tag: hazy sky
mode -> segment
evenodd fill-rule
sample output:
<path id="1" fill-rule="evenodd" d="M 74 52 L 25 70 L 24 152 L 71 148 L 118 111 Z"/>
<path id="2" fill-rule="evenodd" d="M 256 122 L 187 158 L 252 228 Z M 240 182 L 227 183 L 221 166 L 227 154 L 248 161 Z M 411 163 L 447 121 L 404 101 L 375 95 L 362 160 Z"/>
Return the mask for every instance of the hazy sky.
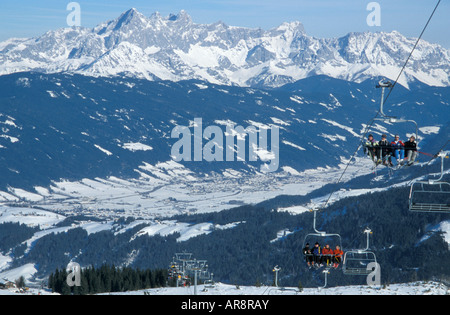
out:
<path id="1" fill-rule="evenodd" d="M 376 31 L 389 31 L 396 30 L 409 37 L 418 37 L 438 0 L 378 0 L 381 10 L 381 26 L 369 26 L 366 21 L 369 13 L 367 6 L 372 0 L 345 0 L 341 1 L 317 0 L 131 0 L 77 0 L 81 7 L 81 24 L 85 27 L 93 27 L 103 22 L 117 18 L 120 14 L 133 7 L 148 16 L 157 11 L 166 16 L 184 9 L 196 23 L 213 23 L 220 20 L 229 25 L 268 29 L 289 21 L 299 21 L 303 23 L 308 35 L 318 37 L 340 37 L 350 32 Z M 69 13 L 66 9 L 71 0 L 1 0 L 0 11 L 0 41 L 13 37 L 36 37 L 50 30 L 67 27 L 66 18 Z M 441 44 L 450 50 L 450 21 L 447 16 L 450 12 L 450 1 L 443 0 L 424 37 L 428 41 Z"/>

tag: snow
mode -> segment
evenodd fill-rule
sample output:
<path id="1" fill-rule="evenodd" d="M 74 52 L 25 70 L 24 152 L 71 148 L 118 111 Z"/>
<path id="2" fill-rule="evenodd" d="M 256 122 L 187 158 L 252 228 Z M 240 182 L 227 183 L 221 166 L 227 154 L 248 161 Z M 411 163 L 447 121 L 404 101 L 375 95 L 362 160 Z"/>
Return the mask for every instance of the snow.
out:
<path id="1" fill-rule="evenodd" d="M 340 38 L 324 39 L 307 36 L 300 22 L 283 23 L 277 28 L 269 30 L 257 30 L 241 27 L 230 27 L 222 23 L 206 24 L 193 23 L 190 17 L 184 12 L 185 18 L 175 23 L 167 17 L 155 14 L 148 18 L 138 12 L 121 25 L 117 20 L 104 23 L 92 29 L 83 28 L 55 30 L 35 39 L 11 39 L 0 43 L 0 75 L 29 71 L 40 71 L 48 73 L 66 72 L 92 76 L 108 76 L 124 75 L 151 80 L 156 78 L 175 81 L 197 79 L 225 85 L 249 86 L 263 84 L 269 87 L 276 87 L 308 77 L 323 74 L 336 78 L 360 83 L 372 77 L 384 77 L 395 80 L 404 62 L 404 56 L 410 52 L 416 40 L 405 37 L 398 32 L 352 33 Z M 448 75 L 450 55 L 448 50 L 438 45 L 422 41 L 413 54 L 412 59 L 398 82 L 408 88 L 410 81 L 416 80 L 435 86 L 450 86 L 450 80 Z M 330 104 L 321 103 L 328 108 L 342 106 L 334 95 L 330 95 Z M 117 38 L 112 46 L 104 38 Z M 60 97 L 53 91 L 46 91 L 53 97 Z M 292 98 L 293 102 L 301 103 L 302 99 Z M 70 51 L 79 51 L 75 56 L 71 56 Z"/>
<path id="2" fill-rule="evenodd" d="M 144 51 L 147 55 L 152 55 L 157 53 L 162 50 L 161 49 L 161 48 L 154 46 L 149 46 L 151 47 L 147 47 Z"/>
<path id="3" fill-rule="evenodd" d="M 362 135 L 356 134 L 358 133 L 354 132 L 353 128 L 345 126 L 334 121 L 329 120 L 325 119 L 321 119 L 324 121 L 330 124 L 331 125 L 338 127 L 346 131 L 347 131 L 355 137 L 359 138 Z"/>
<path id="4" fill-rule="evenodd" d="M 288 166 L 284 166 L 283 165 L 282 170 L 285 172 L 291 175 L 298 176 L 302 176 L 300 175 L 302 174 L 293 168 Z"/>
<path id="5" fill-rule="evenodd" d="M 42 210 L 28 208 L 10 207 L 0 206 L 0 223 L 16 223 L 25 224 L 32 227 L 36 227 L 39 226 L 43 228 L 55 225 L 65 219 L 65 216 L 51 212 Z"/>
<path id="6" fill-rule="evenodd" d="M 300 293 L 298 288 L 287 288 L 267 286 L 262 286 L 258 287 L 252 286 L 239 286 L 220 283 L 216 283 L 213 288 L 199 285 L 197 291 L 200 296 L 258 296 L 263 300 L 264 296 L 285 295 L 303 295 L 307 296 L 328 295 L 423 295 L 447 295 L 449 291 L 445 285 L 435 282 L 414 282 L 403 284 L 392 284 L 385 287 L 376 286 L 372 287 L 363 285 L 359 286 L 354 286 L 327 288 L 304 288 Z M 146 294 L 153 295 L 165 295 L 192 296 L 194 293 L 194 286 L 188 287 L 153 289 L 122 293 L 114 293 L 111 295 L 142 295 Z"/>
<path id="7" fill-rule="evenodd" d="M 291 214 L 297 215 L 305 213 L 310 211 L 311 210 L 304 206 L 295 206 L 291 207 L 283 208 L 278 208 L 277 211 L 280 212 L 287 212 Z"/>
<path id="8" fill-rule="evenodd" d="M 5 256 L 0 253 L 0 271 L 6 269 L 13 260 L 11 257 L 7 256 Z M 1 282 L 1 277 L 0 280 Z"/>
<path id="9" fill-rule="evenodd" d="M 37 270 L 34 264 L 27 264 L 20 267 L 6 271 L 0 272 L 0 279 L 9 281 L 14 282 L 22 276 L 24 277 L 26 282 L 31 280 L 33 276 L 37 273 Z"/>
<path id="10" fill-rule="evenodd" d="M 285 126 L 290 126 L 290 123 L 284 121 L 280 119 L 273 117 L 271 117 L 271 120 L 276 124 L 282 125 Z"/>
<path id="11" fill-rule="evenodd" d="M 94 146 L 98 149 L 104 153 L 109 156 L 111 156 L 114 154 L 109 151 L 105 149 L 100 146 L 95 144 Z"/>
<path id="12" fill-rule="evenodd" d="M 427 229 L 427 233 L 425 235 L 418 243 L 420 243 L 426 240 L 430 237 L 430 233 L 428 232 L 442 232 L 445 242 L 447 242 L 449 246 L 449 251 L 450 249 L 450 220 L 446 220 L 448 221 L 443 221 L 436 225 L 432 226 L 431 227 Z"/>
<path id="13" fill-rule="evenodd" d="M 157 221 L 153 223 L 137 232 L 132 238 L 131 241 L 141 236 L 146 235 L 150 236 L 159 235 L 164 237 L 172 234 L 179 233 L 180 237 L 177 238 L 177 242 L 183 242 L 198 236 L 212 233 L 216 229 L 228 229 L 233 228 L 240 223 L 236 223 L 228 224 L 223 226 L 219 225 L 215 225 L 211 223 L 204 223 L 194 224 L 182 223 L 174 221 Z"/>
<path id="14" fill-rule="evenodd" d="M 303 99 L 303 98 L 299 96 L 295 96 L 295 95 L 289 98 L 291 99 L 291 100 L 299 104 L 304 104 Z"/>
<path id="15" fill-rule="evenodd" d="M 70 227 L 53 228 L 49 228 L 49 229 L 37 232 L 29 239 L 22 243 L 27 245 L 27 247 L 25 251 L 25 254 L 29 253 L 32 249 L 35 243 L 40 239 L 48 235 L 54 234 L 56 235 L 61 233 L 65 233 L 70 230 L 76 227 L 74 226 L 68 226 Z"/>
<path id="16" fill-rule="evenodd" d="M 283 143 L 290 146 L 295 148 L 301 151 L 306 151 L 306 149 L 304 149 L 304 148 L 293 143 L 285 140 L 283 140 L 282 143 Z"/>
<path id="17" fill-rule="evenodd" d="M 43 196 L 39 195 L 41 194 L 36 194 L 29 192 L 26 191 L 22 189 L 14 188 L 10 187 L 9 190 L 10 193 L 16 196 L 21 199 L 32 202 L 38 202 L 43 200 Z"/>
<path id="18" fill-rule="evenodd" d="M 227 126 L 233 127 L 237 125 L 238 124 L 234 122 L 228 119 L 229 120 L 215 120 L 214 123 L 218 125 Z"/>
<path id="19" fill-rule="evenodd" d="M 449 245 L 450 248 L 450 221 L 445 221 L 440 223 L 437 229 L 442 232 L 444 233 L 444 239 Z"/>
<path id="20" fill-rule="evenodd" d="M 47 93 L 51 96 L 49 97 L 56 98 L 58 97 L 56 93 L 52 91 L 47 91 Z"/>
<path id="21" fill-rule="evenodd" d="M 343 141 L 343 142 L 347 141 L 347 138 L 345 136 L 337 135 L 320 134 L 319 136 L 323 137 L 324 138 L 333 142 L 339 141 Z"/>
<path id="22" fill-rule="evenodd" d="M 438 134 L 440 130 L 440 127 L 434 126 L 427 126 L 425 127 L 419 128 L 419 131 L 423 133 L 424 134 L 429 135 L 434 134 Z"/>
<path id="23" fill-rule="evenodd" d="M 209 87 L 207 85 L 203 84 L 194 84 L 200 89 L 208 89 Z"/>
<path id="24" fill-rule="evenodd" d="M 19 140 L 18 138 L 6 135 L 0 135 L 0 137 L 7 139 L 12 143 L 16 143 L 20 141 Z"/>
<path id="25" fill-rule="evenodd" d="M 449 295 L 449 288 L 443 284 L 436 282 L 414 282 L 402 284 L 391 284 L 387 286 L 365 286 L 367 285 L 326 288 L 303 288 L 301 291 L 297 288 L 291 287 L 257 286 L 240 286 L 221 283 L 217 282 L 213 286 L 209 285 L 198 285 L 197 291 L 198 295 L 196 299 L 201 298 L 201 296 L 223 296 L 236 297 L 241 296 L 256 297 L 260 300 L 268 300 L 268 305 L 270 310 L 270 296 L 289 295 L 317 296 L 356 295 L 361 296 L 368 295 L 372 296 L 379 295 L 413 296 L 432 295 Z M 192 296 L 194 296 L 194 285 L 187 287 L 177 287 L 160 288 L 116 293 L 105 293 L 97 295 L 130 296 L 148 295 L 155 296 L 175 296 L 186 297 L 186 302 Z M 29 292 L 22 294 L 16 293 L 15 290 L 0 290 L 0 296 L 11 295 L 58 295 L 45 290 L 30 288 Z M 10 278 L 18 279 L 22 275 L 29 278 L 33 271 L 34 266 L 28 265 L 6 274 Z M 214 311 L 220 308 L 216 302 Z M 214 303 L 214 299 L 210 302 Z"/>
<path id="26" fill-rule="evenodd" d="M 98 233 L 104 231 L 108 231 L 112 229 L 114 221 L 109 221 L 105 222 L 89 222 L 80 224 L 80 227 L 84 229 L 88 234 L 89 235 Z"/>
<path id="27" fill-rule="evenodd" d="M 126 143 L 122 145 L 122 149 L 123 148 L 133 152 L 140 151 L 149 151 L 153 150 L 153 147 L 140 143 Z"/>
<path id="28" fill-rule="evenodd" d="M 274 243 L 285 238 L 289 235 L 295 233 L 287 229 L 284 229 L 277 232 L 277 238 L 272 240 L 269 242 Z"/>
<path id="29" fill-rule="evenodd" d="M 66 216 L 84 214 L 107 218 L 131 217 L 149 220 L 157 218 L 165 218 L 180 214 L 217 212 L 229 209 L 241 204 L 256 204 L 281 195 L 305 195 L 323 186 L 323 182 L 329 182 L 329 178 L 338 178 L 346 164 L 344 160 L 337 168 L 318 168 L 300 172 L 288 166 L 282 166 L 283 172 L 267 174 L 248 174 L 227 168 L 222 174 L 196 174 L 179 163 L 172 161 L 163 162 L 152 165 L 145 162 L 136 170 L 141 176 L 137 179 L 121 179 L 114 177 L 54 182 L 48 187 L 35 187 L 32 193 L 33 201 L 27 201 L 42 210 L 28 209 L 26 213 L 48 210 L 48 215 L 28 220 L 26 216 L 14 216 L 9 212 L 16 208 L 2 207 L 3 203 L 20 201 L 18 197 L 9 192 L 0 192 L 0 222 L 6 221 L 43 224 L 50 220 L 53 210 Z M 349 168 L 342 181 L 371 173 L 371 160 L 358 158 Z M 364 193 L 364 190 L 355 190 L 335 194 L 333 199 L 350 194 L 354 195 Z M 274 158 L 269 151 L 258 151 L 260 158 L 267 159 Z M 19 191 L 21 198 L 29 195 L 24 191 Z"/>
<path id="30" fill-rule="evenodd" d="M 14 121 L 10 120 L 5 120 L 7 121 L 3 122 L 3 124 L 8 125 L 15 128 L 18 128 L 16 124 L 15 125 Z"/>

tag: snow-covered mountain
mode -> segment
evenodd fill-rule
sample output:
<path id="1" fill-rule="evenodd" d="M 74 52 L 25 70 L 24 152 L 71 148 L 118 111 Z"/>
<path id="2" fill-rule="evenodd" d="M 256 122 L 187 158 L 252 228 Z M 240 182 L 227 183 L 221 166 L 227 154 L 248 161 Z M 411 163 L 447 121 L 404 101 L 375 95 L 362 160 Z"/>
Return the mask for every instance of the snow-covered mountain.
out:
<path id="1" fill-rule="evenodd" d="M 95 78 L 78 75 L 20 73 L 0 77 L 0 132 L 1 169 L 0 190 L 9 187 L 28 189 L 38 186 L 46 186 L 53 181 L 114 176 L 124 179 L 147 175 L 164 180 L 172 177 L 166 171 L 172 169 L 164 164 L 172 159 L 171 150 L 178 140 L 170 136 L 176 126 L 189 126 L 194 133 L 194 120 L 201 117 L 204 127 L 217 126 L 224 132 L 229 125 L 244 127 L 266 128 L 279 127 L 279 170 L 294 174 L 311 169 L 337 167 L 353 153 L 360 141 L 361 133 L 378 108 L 379 91 L 374 88 L 375 80 L 361 84 L 323 77 L 309 78 L 283 88 L 269 91 L 256 89 L 215 85 L 198 81 L 168 82 L 118 78 Z M 450 89 L 416 85 L 411 91 L 399 87 L 391 98 L 392 105 L 386 107 L 386 113 L 416 120 L 420 127 L 419 136 L 423 139 L 437 132 L 448 120 Z M 241 162 L 181 161 L 182 165 L 197 175 L 218 174 L 231 178 L 238 176 L 230 171 L 254 175 L 259 173 L 264 156 L 254 162 L 247 158 Z M 378 138 L 385 132 L 391 137 L 398 132 L 403 139 L 416 129 L 407 124 L 385 125 L 380 122 L 370 131 Z M 181 173 L 174 177 L 190 180 L 190 173 Z M 203 145 L 209 143 L 205 135 Z"/>
<path id="2" fill-rule="evenodd" d="M 102 24 L 94 28 L 67 28 L 48 32 L 40 37 L 28 39 L 11 39 L 0 43 L 0 75 L 26 71 L 49 73 L 65 72 L 104 77 L 123 75 L 154 80 L 158 79 L 176 81 L 191 79 L 199 79 L 212 83 L 228 85 L 277 87 L 308 77 L 321 74 L 350 81 L 361 82 L 369 78 L 380 76 L 395 79 L 417 39 L 407 38 L 396 31 L 389 33 L 351 33 L 341 38 L 321 39 L 307 35 L 301 22 L 285 23 L 276 28 L 268 30 L 233 27 L 220 22 L 212 24 L 196 24 L 185 11 L 164 18 L 157 12 L 148 18 L 132 8 L 116 19 Z M 406 87 L 414 79 L 434 86 L 450 86 L 450 52 L 438 45 L 421 41 L 399 82 Z"/>

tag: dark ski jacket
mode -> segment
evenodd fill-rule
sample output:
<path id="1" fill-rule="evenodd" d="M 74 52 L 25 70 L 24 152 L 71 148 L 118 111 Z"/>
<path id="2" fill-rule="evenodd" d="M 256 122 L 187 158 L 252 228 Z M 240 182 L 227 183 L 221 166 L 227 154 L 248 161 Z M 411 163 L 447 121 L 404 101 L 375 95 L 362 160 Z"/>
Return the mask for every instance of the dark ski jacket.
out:
<path id="1" fill-rule="evenodd" d="M 412 141 L 408 141 L 404 143 L 405 150 L 408 150 L 417 151 L 417 143 L 415 141 L 411 142 Z"/>
<path id="2" fill-rule="evenodd" d="M 321 254 L 321 250 L 320 246 L 316 247 L 316 245 L 313 249 L 313 251 L 312 251 L 314 255 L 319 255 Z"/>
<path id="3" fill-rule="evenodd" d="M 378 144 L 380 147 L 382 151 L 383 156 L 384 156 L 391 152 L 391 145 L 389 141 L 387 140 L 380 140 Z"/>
<path id="4" fill-rule="evenodd" d="M 303 248 L 303 253 L 304 255 L 308 255 L 312 254 L 312 250 L 308 245 L 307 247 Z"/>

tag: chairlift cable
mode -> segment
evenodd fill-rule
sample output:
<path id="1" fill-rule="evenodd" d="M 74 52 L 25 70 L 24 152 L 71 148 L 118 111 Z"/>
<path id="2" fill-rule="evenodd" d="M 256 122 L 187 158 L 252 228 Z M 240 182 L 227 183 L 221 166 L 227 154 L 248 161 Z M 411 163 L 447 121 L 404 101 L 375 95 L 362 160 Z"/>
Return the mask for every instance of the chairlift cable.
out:
<path id="1" fill-rule="evenodd" d="M 390 87 L 388 94 L 384 100 L 384 104 L 385 104 L 397 84 L 407 65 L 425 32 L 428 27 L 438 8 L 442 0 L 438 0 L 438 1 L 432 13 L 423 29 L 412 50 L 408 57 L 392 87 Z M 338 185 L 347 171 L 352 161 L 355 157 L 357 153 L 360 149 L 367 134 L 380 114 L 381 112 L 381 108 L 375 116 L 371 121 L 371 123 L 367 126 L 359 144 L 355 152 L 350 159 L 347 164 L 343 172 L 340 177 L 336 183 Z M 327 200 L 324 204 L 323 208 L 326 208 L 330 201 L 332 197 L 337 191 L 337 189 L 332 192 L 329 196 Z M 447 145 L 450 140 L 445 144 Z"/>
<path id="2" fill-rule="evenodd" d="M 439 157 L 439 155 L 450 142 L 450 140 L 448 140 L 440 149 L 435 155 L 432 155 L 432 158 L 427 164 L 428 167 L 433 161 Z"/>
<path id="3" fill-rule="evenodd" d="M 400 72 L 392 87 L 391 87 L 389 92 L 384 101 L 385 104 L 391 94 L 393 89 L 394 89 L 398 82 L 406 67 L 408 63 L 419 43 L 430 23 L 441 2 L 441 0 L 439 0 L 434 9 L 425 26 L 422 31 L 413 48 L 405 63 Z"/>

